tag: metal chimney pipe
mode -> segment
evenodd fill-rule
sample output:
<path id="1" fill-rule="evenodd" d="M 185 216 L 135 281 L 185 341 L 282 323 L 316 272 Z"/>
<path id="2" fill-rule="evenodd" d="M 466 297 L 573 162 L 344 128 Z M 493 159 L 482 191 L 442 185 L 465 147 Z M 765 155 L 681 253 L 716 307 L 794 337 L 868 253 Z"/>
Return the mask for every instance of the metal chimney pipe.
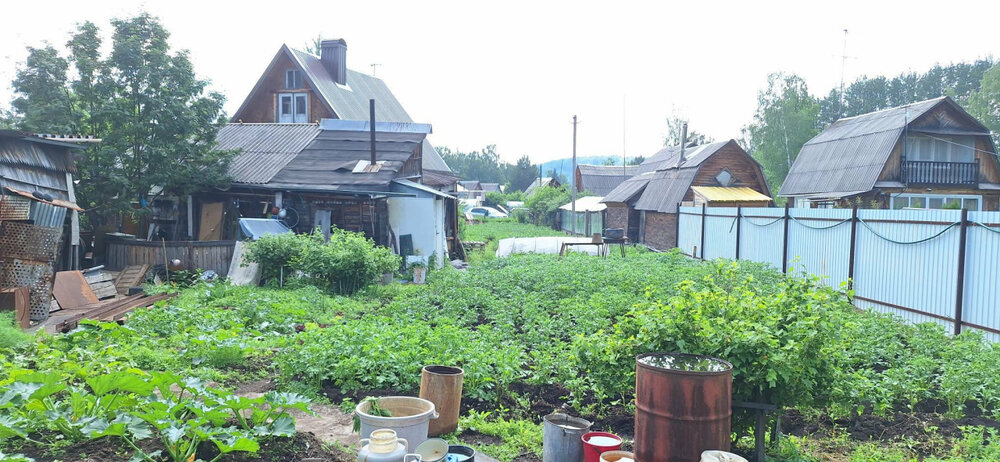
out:
<path id="1" fill-rule="evenodd" d="M 376 165 L 376 131 L 375 124 L 376 126 L 375 109 L 375 99 L 370 99 L 370 163 L 372 166 Z"/>
<path id="2" fill-rule="evenodd" d="M 678 159 L 677 168 L 678 168 L 684 163 L 685 159 L 684 157 L 685 151 L 686 140 L 688 124 L 684 122 L 681 127 L 680 148 L 680 154 Z"/>

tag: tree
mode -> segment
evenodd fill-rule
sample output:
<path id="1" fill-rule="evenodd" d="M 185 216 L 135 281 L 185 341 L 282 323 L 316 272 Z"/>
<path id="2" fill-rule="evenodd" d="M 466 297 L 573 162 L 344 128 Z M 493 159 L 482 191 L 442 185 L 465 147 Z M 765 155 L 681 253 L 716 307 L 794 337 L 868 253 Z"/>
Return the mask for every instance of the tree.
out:
<path id="1" fill-rule="evenodd" d="M 19 95 L 12 102 L 12 106 L 19 118 L 18 125 L 23 130 L 34 132 L 67 134 L 75 132 L 77 124 L 74 119 L 73 97 L 67 85 L 68 62 L 58 54 L 57 50 L 50 45 L 39 48 L 28 47 L 29 54 L 25 67 L 18 70 L 12 83 L 15 93 Z"/>
<path id="2" fill-rule="evenodd" d="M 508 191 L 522 191 L 531 184 L 536 177 L 538 169 L 536 165 L 532 164 L 528 156 L 521 156 L 515 164 L 507 168 L 506 178 L 507 178 Z"/>
<path id="3" fill-rule="evenodd" d="M 667 119 L 668 134 L 664 138 L 664 147 L 678 146 L 680 142 L 682 127 L 687 121 L 676 117 L 672 117 Z M 686 140 L 688 145 L 700 145 L 714 142 L 711 137 L 693 130 L 689 127 Z"/>
<path id="4" fill-rule="evenodd" d="M 980 83 L 980 88 L 970 94 L 966 108 L 971 114 L 982 122 L 992 132 L 995 145 L 1000 143 L 1000 64 L 994 66 L 984 73 Z"/>
<path id="5" fill-rule="evenodd" d="M 98 208 L 103 218 L 112 218 L 118 212 L 134 212 L 133 203 L 142 204 L 156 186 L 165 194 L 183 195 L 212 186 L 226 186 L 227 164 L 233 153 L 214 150 L 215 136 L 225 119 L 222 109 L 224 98 L 219 93 L 206 93 L 207 81 L 197 79 L 186 51 L 172 52 L 167 42 L 169 35 L 157 18 L 145 13 L 133 18 L 112 20 L 113 42 L 109 56 L 101 58 L 98 28 L 90 22 L 82 24 L 68 43 L 77 78 L 71 82 L 66 79 L 68 63 L 51 48 L 33 49 L 25 68 L 19 71 L 13 85 L 20 96 L 13 106 L 21 120 L 20 128 L 33 131 L 64 132 L 81 129 L 104 140 L 100 143 L 89 147 L 78 162 L 79 178 L 78 201 L 87 208 Z"/>
<path id="6" fill-rule="evenodd" d="M 305 51 L 312 54 L 316 56 L 320 56 L 321 54 L 323 37 L 319 34 L 305 45 Z"/>
<path id="7" fill-rule="evenodd" d="M 627 165 L 639 165 L 643 163 L 646 159 L 645 156 L 636 156 L 630 159 L 629 160 Z"/>
<path id="8" fill-rule="evenodd" d="M 772 191 L 778 191 L 802 145 L 818 133 L 817 122 L 820 106 L 817 100 L 809 95 L 805 82 L 799 76 L 779 73 L 774 73 L 768 76 L 768 87 L 760 91 L 758 97 L 758 106 L 752 122 L 744 128 L 744 141 L 752 156 L 763 165 L 765 175 Z"/>
<path id="9" fill-rule="evenodd" d="M 602 165 L 607 166 L 612 166 L 617 165 L 617 158 L 613 156 L 608 156 L 607 158 L 603 159 L 602 164 Z"/>

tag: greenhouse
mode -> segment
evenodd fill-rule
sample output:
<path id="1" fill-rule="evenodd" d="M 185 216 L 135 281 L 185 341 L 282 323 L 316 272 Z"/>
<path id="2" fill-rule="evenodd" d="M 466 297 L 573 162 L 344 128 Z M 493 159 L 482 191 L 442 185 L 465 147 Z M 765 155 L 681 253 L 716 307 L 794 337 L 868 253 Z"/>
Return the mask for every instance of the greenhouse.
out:
<path id="1" fill-rule="evenodd" d="M 564 231 L 575 234 L 586 235 L 591 235 L 595 233 L 602 233 L 603 227 L 603 218 L 606 205 L 600 202 L 604 197 L 596 196 L 589 196 L 576 199 L 575 213 L 572 202 L 563 205 L 559 208 L 560 220 L 560 228 Z"/>

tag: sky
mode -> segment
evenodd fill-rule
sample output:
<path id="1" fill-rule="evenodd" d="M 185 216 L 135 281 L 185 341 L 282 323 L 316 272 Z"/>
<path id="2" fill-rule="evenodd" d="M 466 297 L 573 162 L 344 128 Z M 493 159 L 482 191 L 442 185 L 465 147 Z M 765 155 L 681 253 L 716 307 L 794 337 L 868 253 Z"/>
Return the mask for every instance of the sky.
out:
<path id="1" fill-rule="evenodd" d="M 512 162 L 524 154 L 537 163 L 572 155 L 572 116 L 578 115 L 577 155 L 649 156 L 661 148 L 668 117 L 686 118 L 691 129 L 719 139 L 739 138 L 741 128 L 752 120 L 759 92 L 773 71 L 802 75 L 814 96 L 824 96 L 840 84 L 842 72 L 848 83 L 862 75 L 893 75 L 910 71 L 923 72 L 931 66 L 999 55 L 1000 41 L 994 30 L 1000 2 L 990 1 L 765 1 L 594 1 L 330 1 L 290 3 L 286 12 L 275 2 L 172 1 L 75 1 L 13 2 L 4 5 L 5 24 L 0 29 L 0 105 L 14 98 L 10 83 L 28 55 L 25 47 L 51 43 L 61 49 L 79 21 L 92 20 L 108 35 L 110 19 L 146 11 L 160 18 L 170 34 L 173 49 L 188 49 L 198 75 L 227 97 L 226 111 L 233 114 L 283 42 L 300 50 L 316 36 L 346 39 L 348 67 L 383 78 L 415 121 L 433 124 L 432 143 L 469 152 L 494 143 L 503 159 Z"/>

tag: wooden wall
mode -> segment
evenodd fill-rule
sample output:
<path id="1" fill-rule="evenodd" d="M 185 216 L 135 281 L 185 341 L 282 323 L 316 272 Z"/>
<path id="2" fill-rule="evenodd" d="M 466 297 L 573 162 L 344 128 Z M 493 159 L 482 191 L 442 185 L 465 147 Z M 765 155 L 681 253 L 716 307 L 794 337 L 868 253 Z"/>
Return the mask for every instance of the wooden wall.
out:
<path id="1" fill-rule="evenodd" d="M 309 105 L 309 122 L 314 123 L 323 118 L 332 118 L 336 116 L 330 112 L 310 86 L 303 73 L 303 88 L 296 90 L 285 90 L 285 71 L 297 67 L 286 55 L 281 54 L 265 76 L 260 86 L 248 96 L 249 101 L 243 110 L 234 115 L 233 120 L 237 121 L 241 120 L 246 123 L 277 123 L 276 114 L 277 94 L 285 92 L 299 93 L 304 92 L 310 92 Z"/>
<path id="2" fill-rule="evenodd" d="M 166 251 L 166 260 L 179 259 L 187 269 L 213 270 L 221 276 L 226 277 L 232 256 L 235 241 L 171 241 L 166 243 L 155 241 L 116 240 L 108 243 L 106 258 L 106 265 L 108 269 L 116 271 L 123 269 L 127 266 L 147 264 L 151 266 L 164 264 L 164 246 Z"/>
<path id="3" fill-rule="evenodd" d="M 721 186 L 715 178 L 724 168 L 735 178 L 729 186 L 736 187 L 748 187 L 763 194 L 771 196 L 764 176 L 759 165 L 736 143 L 731 142 L 715 153 L 699 166 L 699 170 L 692 182 L 692 186 Z M 689 189 L 685 196 L 683 201 L 694 201 L 693 191 Z"/>

